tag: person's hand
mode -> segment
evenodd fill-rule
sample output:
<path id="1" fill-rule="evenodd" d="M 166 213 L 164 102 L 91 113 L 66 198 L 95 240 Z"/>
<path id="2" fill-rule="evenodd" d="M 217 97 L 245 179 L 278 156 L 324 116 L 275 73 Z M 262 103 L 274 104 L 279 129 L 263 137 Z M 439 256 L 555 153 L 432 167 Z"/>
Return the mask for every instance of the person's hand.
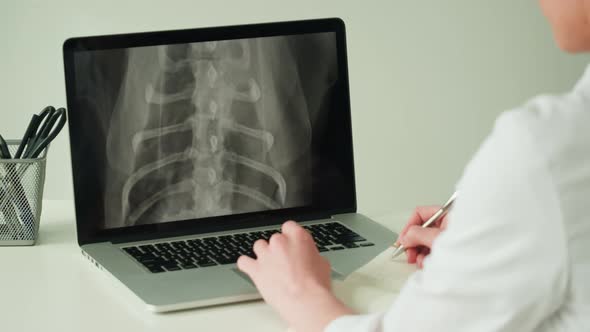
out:
<path id="1" fill-rule="evenodd" d="M 282 225 L 282 233 L 273 234 L 268 242 L 264 240 L 255 241 L 253 249 L 258 258 L 254 259 L 247 256 L 241 256 L 237 262 L 238 268 L 250 277 L 267 303 L 272 306 L 291 327 L 298 331 L 322 331 L 333 319 L 353 312 L 339 301 L 331 292 L 331 270 L 329 262 L 320 255 L 310 234 L 303 228 L 293 221 L 288 221 Z"/>
<path id="2" fill-rule="evenodd" d="M 423 266 L 424 258 L 429 254 L 434 240 L 447 226 L 448 214 L 428 227 L 423 229 L 421 225 L 425 222 L 440 209 L 440 206 L 422 206 L 416 208 L 409 220 L 401 232 L 399 237 L 395 244 L 399 246 L 400 242 L 406 249 L 407 261 L 411 264 L 417 264 L 421 269 Z"/>

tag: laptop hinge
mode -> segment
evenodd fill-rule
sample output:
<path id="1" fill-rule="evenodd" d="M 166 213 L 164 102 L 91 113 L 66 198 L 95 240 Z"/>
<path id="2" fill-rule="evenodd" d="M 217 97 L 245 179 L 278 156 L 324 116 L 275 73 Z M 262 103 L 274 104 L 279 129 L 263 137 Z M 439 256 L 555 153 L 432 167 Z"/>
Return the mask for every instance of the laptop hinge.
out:
<path id="1" fill-rule="evenodd" d="M 242 230 L 247 231 L 248 228 L 267 227 L 279 227 L 283 221 L 290 219 L 296 220 L 302 222 L 313 220 L 331 219 L 333 214 L 319 213 L 315 213 L 311 214 L 299 215 L 296 217 L 290 218 L 280 217 L 267 220 L 269 222 L 261 225 L 260 220 L 254 217 L 246 220 L 242 220 L 238 228 L 227 225 L 224 227 L 216 227 L 205 229 L 183 229 L 182 231 L 166 232 L 159 232 L 127 235 L 118 237 L 110 240 L 111 243 L 118 244 L 132 242 L 155 240 L 159 239 L 183 236 L 200 235 L 211 233 L 229 231 L 238 231 Z"/>

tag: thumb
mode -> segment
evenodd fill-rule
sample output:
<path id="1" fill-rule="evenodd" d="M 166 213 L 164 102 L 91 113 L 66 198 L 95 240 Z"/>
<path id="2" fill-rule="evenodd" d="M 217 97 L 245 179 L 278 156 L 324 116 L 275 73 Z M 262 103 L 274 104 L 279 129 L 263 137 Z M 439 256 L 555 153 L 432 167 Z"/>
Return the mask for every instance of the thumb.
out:
<path id="1" fill-rule="evenodd" d="M 238 269 L 246 274 L 252 279 L 252 275 L 255 271 L 257 266 L 256 265 L 256 260 L 252 258 L 245 255 L 243 255 L 239 257 L 237 261 L 237 265 Z"/>
<path id="2" fill-rule="evenodd" d="M 423 246 L 431 248 L 434 240 L 442 231 L 440 228 L 424 228 L 420 226 L 411 226 L 408 230 L 406 234 L 401 238 L 401 244 L 406 248 L 410 248 L 419 246 Z"/>

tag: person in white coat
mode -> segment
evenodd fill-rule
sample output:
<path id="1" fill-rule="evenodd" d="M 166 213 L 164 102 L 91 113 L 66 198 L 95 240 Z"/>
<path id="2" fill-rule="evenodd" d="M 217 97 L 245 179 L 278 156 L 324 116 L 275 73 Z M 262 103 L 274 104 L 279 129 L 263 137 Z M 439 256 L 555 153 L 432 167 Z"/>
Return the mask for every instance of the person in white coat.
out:
<path id="1" fill-rule="evenodd" d="M 457 186 L 459 195 L 450 214 L 435 227 L 425 229 L 420 226 L 438 207 L 418 207 L 398 239 L 406 248 L 407 260 L 422 267 L 410 277 L 396 300 L 387 311 L 365 315 L 357 315 L 332 294 L 329 263 L 319 254 L 310 235 L 293 221 L 285 222 L 282 234 L 275 234 L 269 241 L 260 240 L 253 246 L 258 259 L 241 256 L 237 266 L 251 277 L 264 299 L 297 331 L 478 331 L 590 331 L 590 68 L 571 92 L 563 95 L 537 97 L 518 109 L 504 113 L 497 120 L 494 129 L 467 166 Z M 540 0 L 541 5 L 552 26 L 558 45 L 568 52 L 590 51 L 590 0 Z"/>

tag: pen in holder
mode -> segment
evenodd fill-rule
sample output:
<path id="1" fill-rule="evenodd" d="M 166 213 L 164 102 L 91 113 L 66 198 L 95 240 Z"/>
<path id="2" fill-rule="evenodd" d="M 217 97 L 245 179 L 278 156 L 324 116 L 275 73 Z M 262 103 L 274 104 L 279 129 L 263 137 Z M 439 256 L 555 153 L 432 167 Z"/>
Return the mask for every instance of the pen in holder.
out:
<path id="1" fill-rule="evenodd" d="M 46 166 L 46 155 L 48 146 L 36 158 L 24 159 L 0 159 L 0 246 L 15 245 L 32 245 L 36 242 L 38 235 L 39 223 L 42 206 L 42 200 L 44 187 Z M 6 140 L 9 151 L 14 155 L 20 144 L 20 140 Z"/>

